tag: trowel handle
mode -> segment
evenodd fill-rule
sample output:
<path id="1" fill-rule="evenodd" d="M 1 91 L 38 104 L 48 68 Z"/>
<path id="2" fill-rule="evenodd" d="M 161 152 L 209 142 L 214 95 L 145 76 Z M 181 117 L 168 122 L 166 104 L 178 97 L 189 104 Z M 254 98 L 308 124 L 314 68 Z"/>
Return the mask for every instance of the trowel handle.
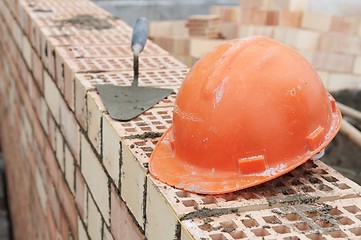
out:
<path id="1" fill-rule="evenodd" d="M 139 53 L 143 50 L 147 40 L 148 36 L 148 21 L 146 18 L 142 17 L 140 18 L 138 18 L 136 22 L 133 30 L 131 46 L 134 55 L 139 55 Z"/>
<path id="2" fill-rule="evenodd" d="M 133 81 L 132 86 L 138 86 L 139 72 L 139 55 L 142 50 L 143 50 L 147 40 L 148 36 L 148 21 L 146 18 L 142 17 L 143 18 L 138 18 L 135 25 L 133 30 L 131 46 L 133 53 L 133 65 L 134 77 Z"/>

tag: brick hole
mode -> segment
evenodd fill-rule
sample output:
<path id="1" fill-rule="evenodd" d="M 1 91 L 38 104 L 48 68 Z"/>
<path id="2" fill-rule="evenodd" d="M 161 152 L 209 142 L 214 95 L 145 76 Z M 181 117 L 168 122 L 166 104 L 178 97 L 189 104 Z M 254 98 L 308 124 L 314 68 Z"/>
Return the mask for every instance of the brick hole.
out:
<path id="1" fill-rule="evenodd" d="M 183 198 L 190 197 L 191 196 L 189 192 L 185 191 L 178 191 L 175 193 L 178 197 Z"/>
<path id="2" fill-rule="evenodd" d="M 248 236 L 242 231 L 233 231 L 235 232 L 231 232 L 230 235 L 235 239 L 240 239 L 245 238 Z"/>
<path id="3" fill-rule="evenodd" d="M 242 220 L 242 222 L 245 226 L 249 228 L 254 227 L 255 227 L 259 226 L 258 222 L 254 219 L 244 219 L 246 220 Z"/>
<path id="4" fill-rule="evenodd" d="M 142 147 L 142 150 L 145 152 L 152 152 L 153 150 L 153 148 L 151 147 Z"/>
<path id="5" fill-rule="evenodd" d="M 292 173 L 290 172 L 287 173 L 281 176 L 284 178 L 293 178 L 294 177 Z"/>
<path id="6" fill-rule="evenodd" d="M 125 130 L 128 132 L 136 132 L 136 129 L 134 128 L 126 128 Z"/>
<path id="7" fill-rule="evenodd" d="M 266 223 L 273 224 L 281 224 L 282 222 L 275 216 L 265 216 L 267 217 L 262 217 Z"/>
<path id="8" fill-rule="evenodd" d="M 151 127 L 147 126 L 148 127 L 140 127 L 141 130 L 146 131 L 151 131 Z"/>
<path id="9" fill-rule="evenodd" d="M 355 228 L 349 229 L 353 234 L 357 236 L 361 236 L 361 227 L 357 227 Z"/>
<path id="10" fill-rule="evenodd" d="M 312 187 L 308 186 L 304 186 L 301 188 L 303 192 L 307 193 L 308 192 L 315 192 L 315 191 Z"/>
<path id="11" fill-rule="evenodd" d="M 290 183 L 294 186 L 298 186 L 303 184 L 299 179 L 295 179 Z"/>
<path id="12" fill-rule="evenodd" d="M 291 236 L 283 238 L 285 240 L 300 240 L 300 238 L 296 236 Z"/>
<path id="13" fill-rule="evenodd" d="M 332 176 L 322 176 L 322 178 L 323 178 L 329 182 L 335 182 L 339 181 L 339 180 Z"/>
<path id="14" fill-rule="evenodd" d="M 290 233 L 290 229 L 286 226 L 274 226 L 276 227 L 272 227 L 277 233 L 281 234 Z"/>
<path id="15" fill-rule="evenodd" d="M 316 168 L 317 169 L 313 169 L 312 171 L 317 174 L 324 175 L 322 174 L 327 174 L 327 173 L 324 169 Z"/>
<path id="16" fill-rule="evenodd" d="M 168 128 L 165 126 L 156 126 L 157 129 L 162 130 Z"/>
<path id="17" fill-rule="evenodd" d="M 319 179 L 314 177 L 310 177 L 312 178 L 309 178 L 309 182 L 312 184 L 319 184 L 323 182 Z"/>
<path id="18" fill-rule="evenodd" d="M 201 199 L 204 204 L 212 204 L 217 203 L 217 201 L 215 197 L 209 196 L 207 196 Z"/>
<path id="19" fill-rule="evenodd" d="M 285 185 L 281 182 L 279 181 L 275 183 L 275 186 L 278 187 L 285 187 Z"/>
<path id="20" fill-rule="evenodd" d="M 355 217 L 360 220 L 361 220 L 361 215 L 356 215 Z"/>
<path id="21" fill-rule="evenodd" d="M 232 221 L 224 221 L 219 224 L 223 227 L 221 228 L 229 228 L 227 229 L 231 228 L 235 228 L 233 229 L 237 228 L 237 225 Z"/>
<path id="22" fill-rule="evenodd" d="M 299 229 L 301 231 L 305 231 L 310 230 L 310 228 L 308 224 L 306 223 L 299 223 L 295 225 L 297 229 Z"/>
<path id="23" fill-rule="evenodd" d="M 210 238 L 213 240 L 227 240 L 227 239 L 223 234 L 219 233 L 218 234 L 214 234 L 210 235 Z"/>
<path id="24" fill-rule="evenodd" d="M 342 212 L 338 209 L 336 208 L 334 208 L 330 210 L 329 214 L 334 215 L 340 215 L 344 213 Z"/>
<path id="25" fill-rule="evenodd" d="M 199 228 L 204 231 L 211 231 L 213 229 L 212 225 L 208 224 L 201 224 L 203 225 L 198 225 L 198 229 Z"/>
<path id="26" fill-rule="evenodd" d="M 337 231 L 329 232 L 329 236 L 330 235 L 334 238 L 344 238 L 348 236 L 343 232 L 340 230 L 335 230 Z"/>
<path id="27" fill-rule="evenodd" d="M 247 200 L 252 199 L 258 199 L 259 197 L 252 193 L 245 192 L 240 195 L 240 196 Z"/>
<path id="28" fill-rule="evenodd" d="M 350 188 L 347 184 L 343 183 L 337 185 L 338 188 L 343 190 L 347 189 L 351 189 Z"/>
<path id="29" fill-rule="evenodd" d="M 267 236 L 271 234 L 264 228 L 258 228 L 260 229 L 255 229 L 251 231 L 257 236 Z"/>
<path id="30" fill-rule="evenodd" d="M 282 194 L 287 195 L 294 195 L 295 193 L 295 191 L 293 189 L 289 188 L 281 190 Z"/>
<path id="31" fill-rule="evenodd" d="M 322 184 L 320 184 L 318 188 L 319 190 L 327 192 L 327 191 L 331 191 L 332 189 L 332 188 L 326 185 Z"/>
<path id="32" fill-rule="evenodd" d="M 315 221 L 317 225 L 321 227 L 322 228 L 329 228 L 333 226 L 333 224 L 331 222 L 320 219 Z"/>
<path id="33" fill-rule="evenodd" d="M 267 191 L 261 192 L 262 196 L 267 197 L 272 197 L 277 195 L 272 191 L 268 190 L 270 191 Z"/>
<path id="34" fill-rule="evenodd" d="M 143 141 L 136 141 L 138 142 L 134 142 L 134 144 L 141 147 L 142 146 L 146 145 L 147 144 Z"/>
<path id="35" fill-rule="evenodd" d="M 288 213 L 290 214 L 286 214 L 285 217 L 290 221 L 296 221 L 300 219 L 300 216 L 295 213 Z"/>
<path id="36" fill-rule="evenodd" d="M 321 215 L 317 212 L 305 212 L 306 216 L 309 218 L 319 217 Z"/>
<path id="37" fill-rule="evenodd" d="M 346 217 L 343 217 L 339 219 L 338 218 L 338 222 L 343 225 L 349 225 L 354 224 L 354 220 L 353 222 L 350 218 Z"/>
<path id="38" fill-rule="evenodd" d="M 325 240 L 325 239 L 321 234 L 315 233 L 313 234 L 306 235 L 306 237 L 312 240 Z"/>
<path id="39" fill-rule="evenodd" d="M 307 168 L 317 168 L 318 166 L 312 161 L 308 161 L 303 165 Z"/>
<path id="40" fill-rule="evenodd" d="M 182 201 L 183 205 L 186 207 L 191 207 L 198 206 L 198 203 L 196 201 L 192 200 L 184 200 L 186 201 Z"/>
<path id="41" fill-rule="evenodd" d="M 357 212 L 361 211 L 359 208 L 354 205 L 349 206 L 343 208 L 345 209 L 349 212 L 355 214 Z"/>
<path id="42" fill-rule="evenodd" d="M 236 199 L 237 197 L 235 194 L 231 193 L 230 194 L 226 194 L 221 197 L 226 201 L 232 201 Z"/>

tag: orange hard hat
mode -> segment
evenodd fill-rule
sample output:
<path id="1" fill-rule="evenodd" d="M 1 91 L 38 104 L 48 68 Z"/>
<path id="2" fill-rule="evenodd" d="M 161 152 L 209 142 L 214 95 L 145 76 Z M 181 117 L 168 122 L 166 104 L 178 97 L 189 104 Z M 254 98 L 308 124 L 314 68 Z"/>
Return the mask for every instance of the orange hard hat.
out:
<path id="1" fill-rule="evenodd" d="M 180 189 L 203 194 L 218 194 L 230 192 L 253 186 L 275 178 L 288 172 L 300 165 L 325 148 L 337 133 L 341 122 L 341 115 L 332 96 L 328 94 L 315 70 L 301 55 L 289 47 L 266 37 L 252 37 L 244 39 L 232 40 L 220 45 L 197 62 L 186 76 L 176 99 L 173 114 L 173 124 L 165 133 L 157 144 L 151 156 L 149 169 L 152 176 L 163 182 Z"/>

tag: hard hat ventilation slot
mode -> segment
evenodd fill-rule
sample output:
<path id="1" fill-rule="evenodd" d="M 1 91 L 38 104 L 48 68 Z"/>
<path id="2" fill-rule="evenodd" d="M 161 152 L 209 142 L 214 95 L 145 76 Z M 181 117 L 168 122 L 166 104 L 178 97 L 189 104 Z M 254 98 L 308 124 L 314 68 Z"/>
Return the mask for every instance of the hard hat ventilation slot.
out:
<path id="1" fill-rule="evenodd" d="M 264 172 L 266 169 L 266 165 L 265 156 L 263 155 L 255 155 L 257 156 L 253 156 L 239 159 L 239 171 L 243 174 L 251 174 Z"/>

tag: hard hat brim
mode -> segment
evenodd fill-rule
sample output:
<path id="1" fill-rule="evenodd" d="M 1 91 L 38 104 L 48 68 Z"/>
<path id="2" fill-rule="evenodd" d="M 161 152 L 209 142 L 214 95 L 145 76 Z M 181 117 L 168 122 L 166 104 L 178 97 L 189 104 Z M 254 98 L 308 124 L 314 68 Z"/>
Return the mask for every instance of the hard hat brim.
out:
<path id="1" fill-rule="evenodd" d="M 340 127 L 341 119 L 341 114 L 337 108 L 337 110 L 333 119 L 333 126 L 329 131 L 327 139 L 317 148 L 313 151 L 306 154 L 301 158 L 289 165 L 283 165 L 266 172 L 263 172 L 259 174 L 248 174 L 248 175 L 226 171 L 218 171 L 215 169 L 206 169 L 195 166 L 188 163 L 179 158 L 173 151 L 169 140 L 172 129 L 172 126 L 165 132 L 158 142 L 150 158 L 149 169 L 151 176 L 173 187 L 195 193 L 202 194 L 220 194 L 232 192 L 254 186 L 276 178 L 294 169 L 307 161 L 313 156 L 319 152 L 328 145 L 330 141 L 334 138 Z"/>

